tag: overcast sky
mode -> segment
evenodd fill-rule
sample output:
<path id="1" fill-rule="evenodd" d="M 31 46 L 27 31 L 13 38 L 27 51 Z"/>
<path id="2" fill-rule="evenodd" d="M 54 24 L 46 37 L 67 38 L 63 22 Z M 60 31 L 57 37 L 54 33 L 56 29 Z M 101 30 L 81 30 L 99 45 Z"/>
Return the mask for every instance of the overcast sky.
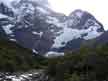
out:
<path id="1" fill-rule="evenodd" d="M 58 12 L 65 13 L 67 15 L 71 12 L 75 10 L 76 9 L 81 9 L 89 12 L 95 16 L 97 20 L 101 22 L 104 26 L 107 31 L 108 29 L 108 0 L 49 0 L 50 5 L 51 3 L 52 9 L 53 9 Z"/>

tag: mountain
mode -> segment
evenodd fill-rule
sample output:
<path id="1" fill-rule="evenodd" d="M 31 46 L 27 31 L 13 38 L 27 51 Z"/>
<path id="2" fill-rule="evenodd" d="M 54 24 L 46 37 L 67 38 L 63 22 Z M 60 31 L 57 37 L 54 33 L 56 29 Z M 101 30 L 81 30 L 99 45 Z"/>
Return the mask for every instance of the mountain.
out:
<path id="1" fill-rule="evenodd" d="M 8 36 L 4 36 L 6 37 L 10 40 L 15 42 L 26 48 L 33 50 L 33 52 L 41 54 L 41 55 L 46 53 L 48 54 L 56 52 L 63 52 L 69 48 L 69 49 L 73 49 L 77 46 L 80 47 L 76 44 L 81 44 L 81 40 L 88 40 L 93 39 L 100 36 L 101 34 L 105 32 L 102 24 L 98 21 L 96 19 L 94 16 L 87 12 L 82 10 L 76 10 L 72 12 L 69 16 L 67 16 L 63 14 L 54 12 L 54 11 L 49 8 L 48 3 L 46 0 L 42 1 L 44 0 L 20 0 L 16 1 L 11 2 L 11 6 L 9 6 L 2 2 L 0 4 L 0 30 L 6 34 Z M 78 42 L 76 41 L 78 38 Z"/>
<path id="2" fill-rule="evenodd" d="M 102 44 L 100 43 L 104 44 L 108 43 L 108 31 L 105 31 L 103 34 L 95 39 L 97 45 L 98 44 Z"/>
<path id="3" fill-rule="evenodd" d="M 108 43 L 108 31 L 106 31 L 98 37 L 92 39 L 86 40 L 81 38 L 75 39 L 71 41 L 68 42 L 65 47 L 59 48 L 59 52 L 61 52 L 66 49 L 66 52 L 70 50 L 76 50 L 83 46 L 85 46 L 95 48 L 96 46 L 103 45 Z"/>

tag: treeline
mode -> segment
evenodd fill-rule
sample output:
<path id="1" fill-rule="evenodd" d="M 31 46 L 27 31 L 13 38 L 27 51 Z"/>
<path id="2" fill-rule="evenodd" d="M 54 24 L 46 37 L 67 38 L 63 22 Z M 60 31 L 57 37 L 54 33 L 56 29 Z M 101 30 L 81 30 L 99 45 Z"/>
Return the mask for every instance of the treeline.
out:
<path id="1" fill-rule="evenodd" d="M 0 72 L 12 72 L 27 71 L 33 69 L 42 69 L 46 70 L 46 75 L 50 76 L 48 81 L 107 81 L 108 79 L 108 44 L 100 45 L 93 47 L 95 48 L 84 46 L 83 45 L 80 49 L 72 51 L 66 52 L 64 56 L 62 56 L 51 58 L 46 58 L 42 56 L 34 54 L 31 50 L 24 48 L 15 43 L 5 40 L 0 40 Z"/>
<path id="2" fill-rule="evenodd" d="M 25 71 L 33 69 L 40 69 L 45 67 L 45 64 L 46 66 L 48 62 L 45 61 L 47 61 L 46 58 L 43 57 L 39 55 L 37 55 L 33 53 L 32 52 L 32 51 L 26 48 L 24 48 L 13 42 L 12 42 L 5 40 L 0 40 L 0 72 L 12 72 L 21 71 Z"/>
<path id="3" fill-rule="evenodd" d="M 90 48 L 85 46 L 80 48 L 81 49 L 72 52 L 66 53 L 65 56 L 61 57 L 57 57 L 49 59 L 48 64 L 47 72 L 50 77 L 50 80 L 48 81 L 108 81 L 108 44 L 104 44 L 106 45 L 101 45 L 97 46 L 94 48 Z"/>

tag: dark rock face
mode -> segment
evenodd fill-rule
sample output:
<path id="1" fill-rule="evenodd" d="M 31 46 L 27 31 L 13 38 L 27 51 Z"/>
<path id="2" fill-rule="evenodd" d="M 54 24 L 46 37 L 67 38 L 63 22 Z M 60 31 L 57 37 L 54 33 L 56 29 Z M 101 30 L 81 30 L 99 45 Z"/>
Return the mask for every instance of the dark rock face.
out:
<path id="1" fill-rule="evenodd" d="M 7 36 L 5 32 L 1 27 L 0 25 L 0 39 L 4 38 L 3 39 L 8 37 L 5 36 Z"/>
<path id="2" fill-rule="evenodd" d="M 13 9 L 9 8 L 3 3 L 0 4 L 0 14 L 4 15 L 6 17 L 0 17 L 0 24 L 1 30 L 5 31 L 9 39 L 15 41 L 24 47 L 29 48 L 33 50 L 36 50 L 37 53 L 42 54 L 49 52 L 47 51 L 52 51 L 53 48 L 55 52 L 56 51 L 63 51 L 61 52 L 65 51 L 63 50 L 72 49 L 80 46 L 77 44 L 81 44 L 82 40 L 85 40 L 85 38 L 91 39 L 96 37 L 100 35 L 104 30 L 102 24 L 96 20 L 94 16 L 93 17 L 90 13 L 80 10 L 76 10 L 73 12 L 68 16 L 62 15 L 64 14 L 57 13 L 53 11 L 46 6 L 45 5 L 41 5 L 40 2 L 36 2 L 28 0 L 22 0 L 18 2 L 13 2 Z M 61 44 L 65 45 L 62 47 L 60 47 L 56 48 L 52 46 L 56 44 L 56 42 L 60 41 L 62 40 Z M 92 37 L 89 35 L 93 33 L 91 32 L 96 32 L 95 36 L 93 37 Z M 66 35 L 71 38 L 71 40 L 66 38 L 65 39 Z M 72 35 L 75 33 L 77 33 L 76 35 Z M 70 31 L 70 35 L 68 35 L 69 33 Z M 63 38 L 64 36 L 64 40 Z M 68 42 L 65 42 L 66 41 Z"/>
<path id="3" fill-rule="evenodd" d="M 104 31 L 104 29 L 102 25 L 99 21 L 97 21 L 95 17 L 89 13 L 85 11 L 80 10 L 76 10 L 69 15 L 69 19 L 70 21 L 74 19 L 73 23 L 70 24 L 69 22 L 69 27 L 73 28 L 77 29 L 75 28 L 80 29 L 87 29 L 91 26 L 95 26 L 97 24 L 101 26 L 102 27 L 98 30 L 103 31 Z M 96 23 L 96 24 L 95 25 L 95 23 Z"/>
<path id="4" fill-rule="evenodd" d="M 0 13 L 4 14 L 8 16 L 13 17 L 14 15 L 14 14 L 11 8 L 7 8 L 9 7 L 7 6 L 3 3 L 0 3 Z"/>
<path id="5" fill-rule="evenodd" d="M 106 31 L 106 32 L 101 35 L 101 36 L 96 38 L 96 43 L 99 44 L 103 44 L 108 43 L 108 31 Z"/>

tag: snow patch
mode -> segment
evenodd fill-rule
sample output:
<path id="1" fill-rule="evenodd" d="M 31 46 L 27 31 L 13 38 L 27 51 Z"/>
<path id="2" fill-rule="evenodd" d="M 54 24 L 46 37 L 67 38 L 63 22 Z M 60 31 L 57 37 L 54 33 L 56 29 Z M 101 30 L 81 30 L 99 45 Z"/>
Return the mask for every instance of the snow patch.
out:
<path id="1" fill-rule="evenodd" d="M 64 27 L 65 25 L 65 23 L 61 23 L 56 17 L 47 16 L 48 19 L 46 21 L 47 23 L 56 25 L 58 27 Z"/>
<path id="2" fill-rule="evenodd" d="M 37 9 L 38 10 L 43 13 L 46 14 L 50 14 L 49 11 L 48 11 L 41 7 L 36 7 Z"/>
<path id="3" fill-rule="evenodd" d="M 81 38 L 82 36 L 82 34 L 84 34 L 88 33 L 88 35 L 83 38 L 86 40 L 96 38 L 98 36 L 102 34 L 102 32 L 97 32 L 97 29 L 100 27 L 96 26 L 92 26 L 87 29 L 83 29 L 79 30 L 80 29 L 74 29 L 66 27 L 63 27 L 65 28 L 61 31 L 64 32 L 60 34 L 62 35 L 57 36 L 54 41 L 54 43 L 52 47 L 53 48 L 57 48 L 66 46 L 65 45 L 66 43 L 74 39 Z M 65 44 L 61 44 L 64 42 Z"/>
<path id="4" fill-rule="evenodd" d="M 47 53 L 46 52 L 45 57 L 53 57 L 60 56 L 64 56 L 64 53 L 56 52 L 51 51 Z"/>
<path id="5" fill-rule="evenodd" d="M 8 39 L 11 41 L 16 42 L 16 39 Z"/>
<path id="6" fill-rule="evenodd" d="M 32 81 L 33 78 L 34 80 L 34 75 L 36 77 L 40 77 L 41 71 L 37 72 L 39 71 L 35 72 L 24 73 L 19 75 L 15 74 L 17 75 L 5 75 L 4 73 L 5 77 L 6 78 L 2 77 L 4 78 L 0 78 L 1 80 L 2 81 L 7 81 L 8 78 L 10 81 Z"/>
<path id="7" fill-rule="evenodd" d="M 7 18 L 8 16 L 1 14 L 0 13 L 0 18 Z"/>
<path id="8" fill-rule="evenodd" d="M 34 49 L 32 49 L 33 53 L 39 54 L 37 53 L 39 52 Z"/>
<path id="9" fill-rule="evenodd" d="M 91 28 L 92 31 L 88 31 L 88 35 L 84 37 L 82 37 L 86 40 L 92 39 L 97 37 L 101 35 L 103 32 L 97 32 L 98 29 L 97 26 L 93 26 L 93 28 L 91 25 L 92 30 Z"/>
<path id="10" fill-rule="evenodd" d="M 11 29 L 13 26 L 14 25 L 8 24 L 10 25 L 2 26 L 4 30 L 6 33 L 7 34 L 12 34 L 13 33 Z"/>
<path id="11" fill-rule="evenodd" d="M 32 34 L 37 35 L 39 35 L 41 37 L 43 34 L 43 32 L 37 33 L 39 32 L 33 31 L 32 30 Z"/>

